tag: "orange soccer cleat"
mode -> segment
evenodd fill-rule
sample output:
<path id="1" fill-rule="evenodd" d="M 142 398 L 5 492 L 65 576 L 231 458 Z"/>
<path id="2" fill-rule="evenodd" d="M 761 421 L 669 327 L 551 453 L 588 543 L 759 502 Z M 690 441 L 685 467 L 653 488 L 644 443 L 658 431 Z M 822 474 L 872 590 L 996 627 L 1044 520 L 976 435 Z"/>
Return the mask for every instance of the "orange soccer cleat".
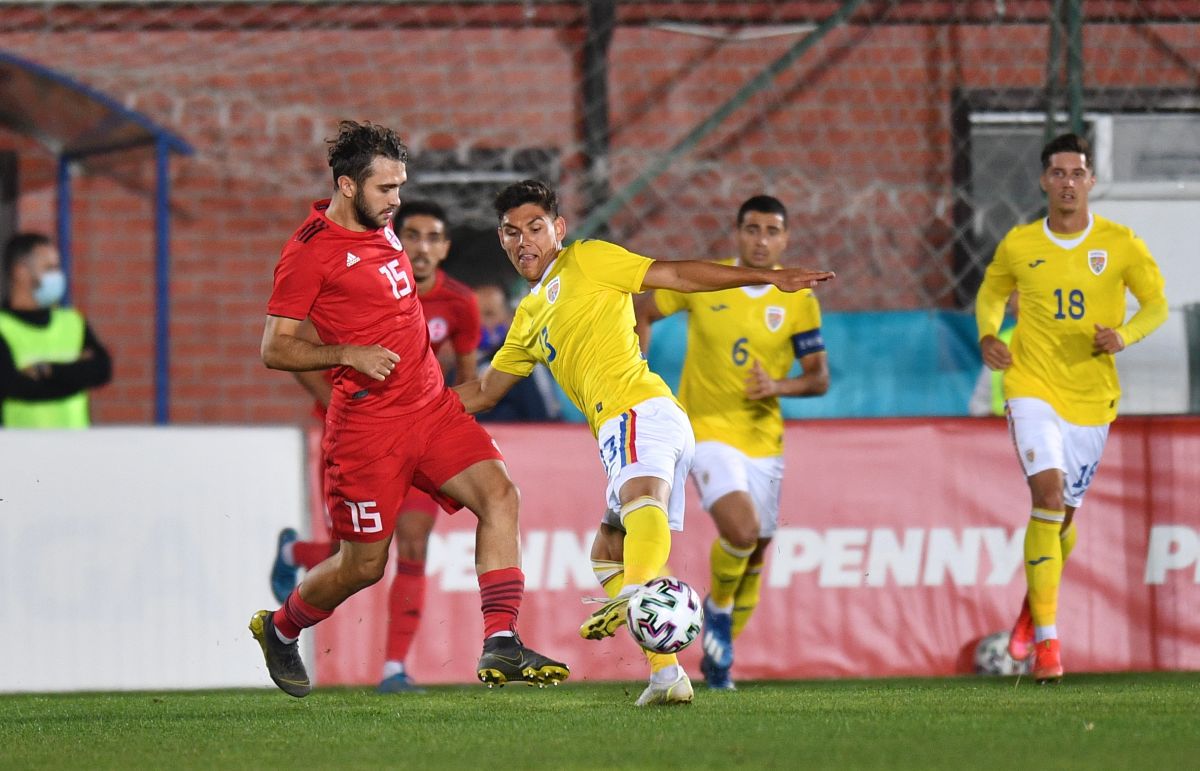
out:
<path id="1" fill-rule="evenodd" d="M 1008 647 L 1009 656 L 1015 661 L 1020 662 L 1028 659 L 1033 649 L 1035 633 L 1027 595 L 1023 600 L 1020 612 L 1011 632 Z"/>
<path id="2" fill-rule="evenodd" d="M 1058 639 L 1052 638 L 1035 643 L 1034 653 L 1033 677 L 1038 684 L 1057 683 L 1062 680 L 1063 672 L 1060 655 L 1060 645 Z"/>

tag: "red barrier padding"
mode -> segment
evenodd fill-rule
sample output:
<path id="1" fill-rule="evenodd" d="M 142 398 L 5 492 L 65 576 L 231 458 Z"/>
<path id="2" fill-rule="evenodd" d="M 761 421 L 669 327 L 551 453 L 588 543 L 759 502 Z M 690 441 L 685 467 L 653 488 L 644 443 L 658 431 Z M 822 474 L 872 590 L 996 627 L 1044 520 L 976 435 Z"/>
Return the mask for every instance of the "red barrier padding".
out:
<path id="1" fill-rule="evenodd" d="M 1023 594 L 1022 539 L 1030 502 L 1004 423 L 1000 419 L 901 419 L 864 421 L 815 421 L 788 424 L 782 524 L 765 568 L 762 603 L 736 648 L 735 679 L 951 674 L 962 669 L 962 650 L 972 639 L 1011 626 Z M 1200 668 L 1200 419 L 1184 417 L 1123 418 L 1114 425 L 1101 466 L 1077 518 L 1080 539 L 1065 571 L 1058 622 L 1067 672 Z M 603 594 L 591 575 L 587 552 L 601 512 L 604 482 L 594 440 L 579 425 L 493 425 L 491 429 L 522 492 L 523 565 L 528 583 L 519 628 L 527 644 L 570 663 L 573 679 L 643 679 L 648 671 L 629 635 L 603 641 L 582 641 L 576 628 L 592 607 L 581 599 Z M 426 613 L 407 664 L 419 683 L 470 682 L 480 649 L 482 624 L 472 558 L 475 518 L 466 510 L 439 522 L 431 545 Z M 349 601 L 315 630 L 316 676 L 322 684 L 366 684 L 380 679 L 389 577 Z M 674 540 L 670 569 L 703 594 L 708 586 L 708 552 L 715 530 L 690 489 L 687 528 Z M 698 672 L 699 645 L 680 655 L 689 672 Z"/>

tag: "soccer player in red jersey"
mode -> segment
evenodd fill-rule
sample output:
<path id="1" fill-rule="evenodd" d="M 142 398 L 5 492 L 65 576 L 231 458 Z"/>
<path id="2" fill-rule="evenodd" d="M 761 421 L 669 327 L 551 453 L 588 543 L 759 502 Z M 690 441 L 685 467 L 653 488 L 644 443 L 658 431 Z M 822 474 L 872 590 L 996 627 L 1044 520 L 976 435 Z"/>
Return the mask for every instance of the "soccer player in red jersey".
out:
<path id="1" fill-rule="evenodd" d="M 328 152 L 335 186 L 332 199 L 315 203 L 310 215 L 285 246 L 277 266 L 260 352 L 267 367 L 290 371 L 335 370 L 324 439 L 326 501 L 339 551 L 313 568 L 277 611 L 257 611 L 249 627 L 262 648 L 271 679 L 290 696 L 305 697 L 312 688 L 296 644 L 301 630 L 328 618 L 343 600 L 382 578 L 401 502 L 411 485 L 426 491 L 450 511 L 465 505 L 478 519 L 475 556 L 481 595 L 485 639 L 476 674 L 484 683 L 556 683 L 570 676 L 567 667 L 524 646 L 515 631 L 525 582 L 519 563 L 518 493 L 490 436 L 464 411 L 460 399 L 446 387 L 416 292 L 412 264 L 389 222 L 400 204 L 399 189 L 406 180 L 407 149 L 390 128 L 343 120 Z M 296 335 L 304 319 L 310 319 L 322 345 Z"/>
<path id="2" fill-rule="evenodd" d="M 445 209 L 431 201 L 406 201 L 393 217 L 393 227 L 409 255 L 418 296 L 428 327 L 431 343 L 446 376 L 452 373 L 456 384 L 474 377 L 481 324 L 479 307 L 473 290 L 446 274 L 440 267 L 449 254 L 450 246 Z M 428 543 L 440 506 L 430 495 L 413 486 L 402 502 L 394 533 L 396 568 L 389 590 L 385 661 L 378 689 L 381 693 L 421 692 L 409 676 L 404 663 L 420 623 L 424 605 Z M 295 587 L 299 566 L 310 570 L 333 553 L 336 545 L 328 540 L 301 541 L 292 527 L 280 532 L 271 582 L 276 599 L 282 603 Z M 331 391 L 330 370 L 295 373 L 299 382 L 313 395 L 322 424 Z"/>

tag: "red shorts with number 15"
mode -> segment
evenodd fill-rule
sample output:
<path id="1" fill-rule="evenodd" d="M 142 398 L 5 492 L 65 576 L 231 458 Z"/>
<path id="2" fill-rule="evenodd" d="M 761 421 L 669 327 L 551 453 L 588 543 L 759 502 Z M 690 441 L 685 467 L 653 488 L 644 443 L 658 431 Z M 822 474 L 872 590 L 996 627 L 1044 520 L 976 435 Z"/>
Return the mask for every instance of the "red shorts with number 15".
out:
<path id="1" fill-rule="evenodd" d="M 490 436 L 472 417 L 466 414 L 458 396 L 447 388 L 432 404 L 414 413 L 388 418 L 358 413 L 351 409 L 328 415 L 324 439 L 326 500 L 335 538 L 357 542 L 372 542 L 390 537 L 403 500 L 411 486 L 426 492 L 448 512 L 457 511 L 463 505 L 438 490 L 445 482 L 480 461 L 504 459 Z"/>

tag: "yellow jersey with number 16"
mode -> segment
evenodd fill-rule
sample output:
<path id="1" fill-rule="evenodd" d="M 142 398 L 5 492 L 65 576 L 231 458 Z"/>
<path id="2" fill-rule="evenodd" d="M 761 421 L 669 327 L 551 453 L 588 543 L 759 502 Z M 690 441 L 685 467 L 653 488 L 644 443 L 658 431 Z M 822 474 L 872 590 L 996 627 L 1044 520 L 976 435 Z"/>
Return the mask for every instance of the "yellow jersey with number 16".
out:
<path id="1" fill-rule="evenodd" d="M 529 375 L 537 362 L 546 365 L 571 402 L 585 415 L 595 436 L 603 422 L 624 412 L 644 400 L 661 396 L 675 400 L 665 382 L 650 370 L 638 346 L 631 294 L 641 291 L 642 281 L 653 260 L 630 252 L 614 244 L 591 239 L 574 243 L 562 250 L 540 280 L 518 306 L 505 342 L 490 362 L 493 369 L 523 377 Z"/>
<path id="2" fill-rule="evenodd" d="M 1011 345 L 1013 364 L 1004 374 L 1005 398 L 1032 397 L 1047 401 L 1064 420 L 1079 425 L 1103 425 L 1116 418 L 1120 387 L 1113 355 L 1093 351 L 1096 324 L 1116 329 L 1127 345 L 1138 341 L 1164 321 L 1168 312 L 1162 275 L 1143 241 L 1129 228 L 1093 214 L 1088 228 L 1080 234 L 1052 234 L 1045 219 L 1013 228 L 999 244 L 978 293 L 976 312 L 980 338 L 998 332 L 1007 299 L 1015 288 L 1019 296 L 1018 318 Z M 1126 322 L 1126 288 L 1132 292 L 1141 306 L 1133 318 Z"/>

